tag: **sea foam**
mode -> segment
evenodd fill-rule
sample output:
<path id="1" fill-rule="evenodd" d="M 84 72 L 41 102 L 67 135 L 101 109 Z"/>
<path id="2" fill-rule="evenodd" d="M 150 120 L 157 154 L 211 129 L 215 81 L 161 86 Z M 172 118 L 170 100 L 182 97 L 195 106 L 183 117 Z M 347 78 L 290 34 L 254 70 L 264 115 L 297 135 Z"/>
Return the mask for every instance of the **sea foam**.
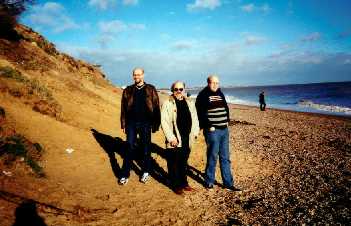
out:
<path id="1" fill-rule="evenodd" d="M 351 115 L 351 108 L 339 106 L 322 104 L 318 104 L 313 102 L 314 101 L 306 100 L 300 100 L 298 103 L 299 106 L 303 107 L 307 107 L 312 108 L 323 111 L 336 112 L 343 113 L 349 115 Z"/>

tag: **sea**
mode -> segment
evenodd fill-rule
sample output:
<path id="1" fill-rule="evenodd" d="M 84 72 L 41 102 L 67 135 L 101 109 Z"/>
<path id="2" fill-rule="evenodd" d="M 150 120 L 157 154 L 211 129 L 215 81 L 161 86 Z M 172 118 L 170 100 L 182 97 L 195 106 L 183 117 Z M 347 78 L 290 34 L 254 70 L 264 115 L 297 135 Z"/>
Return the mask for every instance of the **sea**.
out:
<path id="1" fill-rule="evenodd" d="M 267 104 L 266 108 L 271 108 L 289 110 L 301 112 L 308 112 L 351 117 L 351 81 L 349 82 L 316 83 L 308 84 L 298 84 L 282 85 L 260 86 L 236 87 L 222 87 L 221 89 L 225 96 L 228 103 L 255 106 L 259 106 L 258 95 L 264 90 L 266 103 Z M 201 89 L 197 88 L 188 90 L 192 97 L 196 97 Z"/>

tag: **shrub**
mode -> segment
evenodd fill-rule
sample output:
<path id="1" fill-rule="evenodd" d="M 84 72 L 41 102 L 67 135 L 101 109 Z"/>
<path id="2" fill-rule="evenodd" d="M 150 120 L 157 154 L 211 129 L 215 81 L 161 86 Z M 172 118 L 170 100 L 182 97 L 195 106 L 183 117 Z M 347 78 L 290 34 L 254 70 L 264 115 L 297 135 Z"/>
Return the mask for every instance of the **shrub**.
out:
<path id="1" fill-rule="evenodd" d="M 21 39 L 21 36 L 16 32 L 14 28 L 17 23 L 17 18 L 20 14 L 26 10 L 27 3 L 33 4 L 34 0 L 0 0 L 0 28 L 1 26 L 0 33 L 0 38 L 5 38 L 11 40 L 17 40 Z"/>
<path id="2" fill-rule="evenodd" d="M 35 93 L 39 96 L 42 97 L 47 100 L 52 100 L 54 99 L 51 92 L 45 86 L 41 85 L 39 81 L 35 79 L 29 79 L 22 75 L 23 74 L 19 71 L 7 66 L 3 67 L 0 67 L 0 76 L 5 77 L 3 78 L 8 78 L 16 80 L 18 82 L 23 83 L 28 87 L 26 88 L 30 89 L 28 93 L 32 94 Z M 19 95 L 15 95 L 13 96 L 17 96 Z"/>
<path id="3" fill-rule="evenodd" d="M 38 152 L 42 152 L 43 150 L 43 149 L 39 143 L 34 143 L 33 145 Z"/>
<path id="4" fill-rule="evenodd" d="M 26 154 L 26 150 L 24 145 L 22 141 L 23 137 L 16 135 L 15 135 L 5 139 L 5 142 L 4 147 L 5 153 L 11 154 L 15 156 L 23 156 Z"/>
<path id="5" fill-rule="evenodd" d="M 43 151 L 42 147 L 38 143 L 32 144 L 28 141 L 22 136 L 17 134 L 1 139 L 0 140 L 0 156 L 4 155 L 8 155 L 8 160 L 13 161 L 18 157 L 19 157 L 23 158 L 26 164 L 32 169 L 35 174 L 41 177 L 45 175 L 43 171 L 43 169 L 37 162 L 40 158 Z"/>
<path id="6" fill-rule="evenodd" d="M 40 177 L 44 177 L 45 175 L 43 171 L 43 169 L 36 161 L 31 158 L 25 157 L 25 161 L 31 168 L 34 172 L 35 173 Z"/>
<path id="7" fill-rule="evenodd" d="M 54 100 L 54 99 L 50 90 L 48 90 L 46 86 L 41 85 L 39 81 L 35 79 L 28 81 L 29 85 L 29 87 L 41 97 L 45 97 L 43 98 L 49 100 Z"/>
<path id="8" fill-rule="evenodd" d="M 60 120 L 60 114 L 62 110 L 61 106 L 53 96 L 51 92 L 47 87 L 42 85 L 37 79 L 30 79 L 22 75 L 23 74 L 19 71 L 7 66 L 4 67 L 0 67 L 0 77 L 16 80 L 17 84 L 13 84 L 8 90 L 9 94 L 15 97 L 25 97 L 32 100 L 30 102 L 33 110 Z M 33 96 L 36 98 L 29 98 Z"/>
<path id="9" fill-rule="evenodd" d="M 0 67 L 0 76 L 3 77 L 13 79 L 19 82 L 27 82 L 30 80 L 23 76 L 21 72 L 12 68 L 8 66 L 4 66 L 6 67 Z"/>

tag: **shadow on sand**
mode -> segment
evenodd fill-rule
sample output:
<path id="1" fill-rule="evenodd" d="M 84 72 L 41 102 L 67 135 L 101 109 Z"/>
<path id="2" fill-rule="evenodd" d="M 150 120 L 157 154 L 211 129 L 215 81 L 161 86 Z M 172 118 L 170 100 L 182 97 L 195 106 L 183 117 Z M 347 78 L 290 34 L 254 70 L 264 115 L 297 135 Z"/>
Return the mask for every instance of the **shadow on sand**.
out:
<path id="1" fill-rule="evenodd" d="M 205 179 L 205 174 L 198 169 L 192 166 L 188 165 L 187 174 L 188 176 L 203 186 L 205 186 L 205 182 L 204 177 Z M 152 148 L 152 151 L 167 161 L 168 172 L 173 162 L 172 156 L 171 154 L 172 150 L 162 149 L 161 147 L 161 151 L 159 148 Z M 214 185 L 223 186 L 216 181 L 215 181 Z"/>
<path id="2" fill-rule="evenodd" d="M 94 129 L 91 129 L 93 136 L 109 157 L 111 167 L 114 174 L 117 180 L 121 177 L 121 168 L 118 163 L 115 154 L 118 154 L 123 160 L 127 146 L 127 142 L 118 137 L 113 137 L 109 135 L 101 133 Z M 171 181 L 168 174 L 170 167 L 174 164 L 171 154 L 172 150 L 165 149 L 161 147 L 156 144 L 152 143 L 151 148 L 152 152 L 158 155 L 164 159 L 167 163 L 167 172 L 157 163 L 155 159 L 151 159 L 151 164 L 152 172 L 150 172 L 151 176 L 156 180 L 171 189 L 172 189 Z M 205 185 L 204 178 L 204 173 L 192 166 L 188 166 L 188 176 L 200 184 L 204 186 Z M 142 154 L 140 150 L 135 152 L 133 158 L 135 163 L 132 163 L 132 169 L 136 174 L 140 176 L 142 172 L 141 173 L 140 167 L 142 164 Z M 217 181 L 214 183 L 218 185 Z"/>
<path id="3" fill-rule="evenodd" d="M 96 140 L 108 155 L 113 172 L 117 180 L 121 177 L 121 168 L 118 163 L 115 154 L 118 154 L 124 160 L 125 154 L 124 149 L 125 151 L 127 147 L 127 142 L 118 137 L 114 137 L 101 133 L 94 129 L 91 129 L 92 133 Z M 160 183 L 170 188 L 170 183 L 167 172 L 163 168 L 159 166 L 155 159 L 151 158 L 151 164 L 152 172 L 149 172 L 152 177 Z M 141 151 L 137 150 L 134 154 L 133 158 L 135 163 L 132 163 L 132 169 L 136 174 L 140 176 L 142 172 L 141 173 L 140 167 L 142 164 L 142 155 Z M 152 149 L 162 153 L 163 149 L 156 144 L 152 144 Z"/>
<path id="4" fill-rule="evenodd" d="M 29 200 L 21 203 L 16 209 L 15 214 L 16 218 L 15 222 L 12 226 L 46 226 L 44 219 L 38 215 L 37 210 L 36 204 L 33 200 Z"/>

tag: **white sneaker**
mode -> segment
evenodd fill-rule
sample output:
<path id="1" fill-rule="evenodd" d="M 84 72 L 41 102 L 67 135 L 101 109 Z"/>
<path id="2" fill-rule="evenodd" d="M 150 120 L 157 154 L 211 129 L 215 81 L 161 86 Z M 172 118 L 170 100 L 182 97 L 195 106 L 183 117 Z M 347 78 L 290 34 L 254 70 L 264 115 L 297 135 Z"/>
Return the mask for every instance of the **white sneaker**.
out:
<path id="1" fill-rule="evenodd" d="M 140 180 L 142 183 L 146 183 L 149 179 L 150 178 L 149 173 L 145 172 L 145 174 L 144 172 Z"/>
<path id="2" fill-rule="evenodd" d="M 122 177 L 119 181 L 120 186 L 121 185 L 124 185 L 128 183 L 128 178 Z"/>

